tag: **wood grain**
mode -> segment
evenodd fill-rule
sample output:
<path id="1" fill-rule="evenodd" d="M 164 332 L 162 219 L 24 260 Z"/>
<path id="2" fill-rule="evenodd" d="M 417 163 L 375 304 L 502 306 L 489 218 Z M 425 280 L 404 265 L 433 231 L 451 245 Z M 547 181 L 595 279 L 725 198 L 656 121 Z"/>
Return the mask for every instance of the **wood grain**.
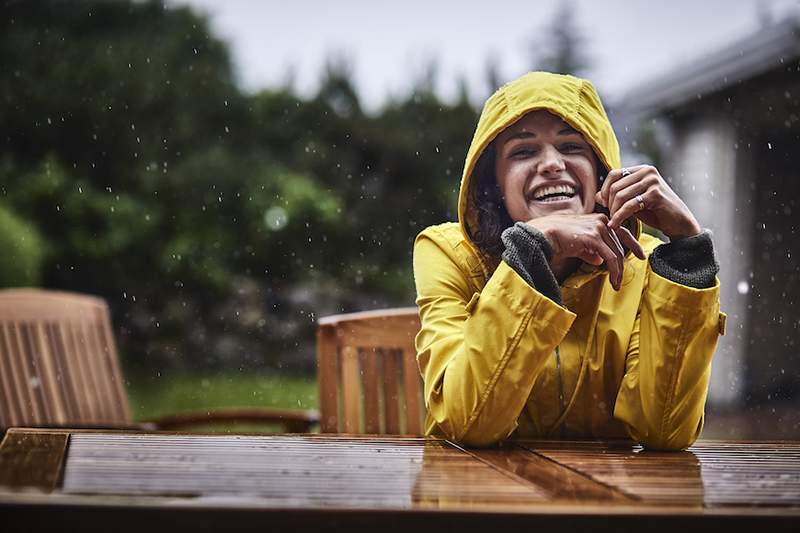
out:
<path id="1" fill-rule="evenodd" d="M 9 489 L 34 489 L 46 492 L 54 491 L 59 481 L 63 461 L 69 437 L 67 432 L 44 432 L 28 433 L 10 428 L 0 445 L 0 486 Z"/>

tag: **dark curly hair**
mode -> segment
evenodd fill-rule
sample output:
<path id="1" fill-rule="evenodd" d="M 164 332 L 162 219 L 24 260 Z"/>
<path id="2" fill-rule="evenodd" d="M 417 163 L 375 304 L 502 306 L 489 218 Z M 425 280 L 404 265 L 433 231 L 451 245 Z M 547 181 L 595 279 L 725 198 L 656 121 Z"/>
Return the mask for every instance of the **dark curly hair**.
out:
<path id="1" fill-rule="evenodd" d="M 483 151 L 477 162 L 473 171 L 468 194 L 468 200 L 469 210 L 476 213 L 476 220 L 467 220 L 465 225 L 469 237 L 482 253 L 498 262 L 504 249 L 501 239 L 502 232 L 514 223 L 506 209 L 500 189 L 496 179 L 495 170 L 495 144 L 493 140 Z"/>

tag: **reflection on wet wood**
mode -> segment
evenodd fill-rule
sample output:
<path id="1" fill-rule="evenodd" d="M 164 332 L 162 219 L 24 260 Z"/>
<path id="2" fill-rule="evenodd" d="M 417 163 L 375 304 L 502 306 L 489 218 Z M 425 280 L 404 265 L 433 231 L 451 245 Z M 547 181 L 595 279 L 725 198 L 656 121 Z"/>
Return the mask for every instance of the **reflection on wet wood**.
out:
<path id="1" fill-rule="evenodd" d="M 31 434 L 9 431 L 6 435 L 0 447 L 0 486 L 15 489 L 33 489 L 49 492 L 53 491 L 56 487 L 60 477 L 62 463 L 67 445 L 69 434 L 64 432 L 40 432 Z"/>
<path id="2" fill-rule="evenodd" d="M 596 481 L 615 487 L 629 496 L 640 498 L 643 503 L 669 504 L 708 507 L 731 506 L 787 506 L 800 507 L 800 443 L 744 443 L 713 441 L 701 441 L 685 452 L 663 452 L 647 451 L 630 443 L 588 442 L 528 441 L 520 445 L 587 476 Z"/>
<path id="3" fill-rule="evenodd" d="M 255 509 L 350 512 L 391 510 L 396 516 L 410 512 L 480 512 L 527 515 L 610 516 L 680 516 L 756 518 L 781 517 L 784 521 L 800 516 L 800 443 L 753 443 L 701 442 L 685 453 L 649 452 L 627 442 L 519 441 L 494 449 L 467 450 L 443 440 L 421 438 L 335 435 L 196 435 L 115 431 L 59 431 L 11 429 L 0 450 L 0 510 L 25 502 L 50 505 L 57 501 L 84 504 L 152 505 L 171 509 L 178 505 L 201 509 L 213 506 Z M 54 492 L 49 494 L 19 492 L 21 486 Z M 64 463 L 63 480 L 59 482 L 60 464 Z"/>
<path id="4" fill-rule="evenodd" d="M 548 492 L 519 478 L 509 476 L 506 472 L 500 471 L 443 441 L 429 441 L 424 448 L 423 463 L 413 488 L 413 500 L 417 507 L 450 507 L 468 504 L 494 505 L 498 504 L 523 505 L 547 503 L 551 499 Z"/>
<path id="5" fill-rule="evenodd" d="M 622 492 L 594 480 L 587 476 L 565 467 L 552 460 L 524 448 L 508 446 L 498 449 L 474 450 L 470 452 L 476 457 L 510 474 L 535 485 L 552 500 L 560 500 L 588 502 L 630 503 L 639 498 L 635 495 L 627 496 Z"/>

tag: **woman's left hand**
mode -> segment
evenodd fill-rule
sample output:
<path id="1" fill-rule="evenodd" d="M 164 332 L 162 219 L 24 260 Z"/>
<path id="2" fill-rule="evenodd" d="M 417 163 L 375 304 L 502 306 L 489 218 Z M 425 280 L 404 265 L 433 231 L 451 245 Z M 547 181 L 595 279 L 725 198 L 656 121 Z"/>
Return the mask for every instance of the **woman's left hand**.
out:
<path id="1" fill-rule="evenodd" d="M 646 224 L 661 231 L 672 241 L 695 235 L 701 232 L 699 224 L 693 214 L 673 190 L 669 187 L 656 168 L 650 165 L 640 165 L 632 167 L 611 170 L 594 199 L 609 210 L 609 227 L 617 230 L 627 218 L 634 216 Z"/>

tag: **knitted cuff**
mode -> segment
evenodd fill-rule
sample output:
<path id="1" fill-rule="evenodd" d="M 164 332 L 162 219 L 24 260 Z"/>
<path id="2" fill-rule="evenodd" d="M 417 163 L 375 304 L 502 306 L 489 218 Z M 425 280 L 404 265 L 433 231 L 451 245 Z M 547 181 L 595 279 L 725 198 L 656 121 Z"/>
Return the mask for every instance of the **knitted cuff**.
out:
<path id="1" fill-rule="evenodd" d="M 719 265 L 714 255 L 713 245 L 710 230 L 704 230 L 700 234 L 657 246 L 648 258 L 652 271 L 665 278 L 689 287 L 700 289 L 714 287 Z"/>
<path id="2" fill-rule="evenodd" d="M 553 254 L 552 248 L 543 233 L 533 227 L 518 221 L 515 225 L 504 230 L 501 237 L 505 250 L 502 254 L 502 259 L 510 266 L 532 287 L 556 303 L 563 306 L 559 285 L 549 266 L 549 260 Z"/>

